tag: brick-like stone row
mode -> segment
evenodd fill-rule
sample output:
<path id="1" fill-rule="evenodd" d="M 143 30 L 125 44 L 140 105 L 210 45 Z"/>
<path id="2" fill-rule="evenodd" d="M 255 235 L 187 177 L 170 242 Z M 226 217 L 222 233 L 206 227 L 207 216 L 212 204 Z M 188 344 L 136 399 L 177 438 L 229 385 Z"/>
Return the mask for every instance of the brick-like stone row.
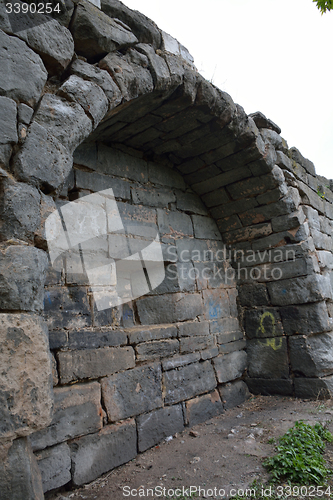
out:
<path id="1" fill-rule="evenodd" d="M 140 13 L 129 9 L 117 0 L 101 0 L 101 10 L 87 0 L 67 1 L 63 15 L 23 30 L 17 28 L 23 20 L 18 16 L 14 24 L 0 4 L 0 67 L 5 68 L 0 77 L 0 217 L 0 306 L 2 311 L 1 350 L 4 354 L 0 392 L 5 414 L 0 436 L 7 441 L 1 448 L 5 464 L 0 470 L 5 498 L 34 499 L 43 497 L 40 474 L 26 436 L 32 433 L 31 442 L 39 462 L 44 492 L 70 483 L 80 485 L 121 464 L 170 435 L 212 417 L 241 402 L 248 396 L 242 376 L 247 369 L 247 385 L 253 392 L 326 397 L 332 394 L 333 361 L 331 357 L 333 305 L 332 294 L 332 239 L 333 203 L 332 181 L 316 175 L 314 165 L 295 148 L 289 149 L 278 126 L 259 112 L 249 116 L 224 93 L 203 79 L 193 65 L 193 59 L 183 46 Z M 123 223 L 132 237 L 132 250 L 118 234 L 105 236 L 99 255 L 122 259 L 147 240 L 147 230 L 160 235 L 166 276 L 160 285 L 138 300 L 99 312 L 94 302 L 87 274 L 83 271 L 79 253 L 64 254 L 56 269 L 47 265 L 45 221 L 51 213 L 69 202 L 112 187 Z M 43 311 L 49 330 L 50 356 L 45 327 L 40 315 Z M 27 472 L 17 482 L 17 464 Z M 54 412 L 52 417 L 52 378 L 54 387 Z M 19 371 L 24 357 L 26 372 Z"/>

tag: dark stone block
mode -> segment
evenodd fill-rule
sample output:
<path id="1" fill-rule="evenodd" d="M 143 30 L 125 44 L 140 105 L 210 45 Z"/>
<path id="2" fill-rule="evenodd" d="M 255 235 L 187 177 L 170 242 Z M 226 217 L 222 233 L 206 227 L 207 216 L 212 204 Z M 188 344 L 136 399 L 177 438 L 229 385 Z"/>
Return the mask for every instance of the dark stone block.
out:
<path id="1" fill-rule="evenodd" d="M 140 453 L 157 444 L 166 438 L 184 430 L 184 421 L 182 408 L 181 404 L 173 406 L 159 409 L 147 414 L 141 415 L 137 418 L 138 440 L 138 447 Z"/>
<path id="2" fill-rule="evenodd" d="M 264 307 L 266 308 L 262 308 L 246 310 L 244 316 L 244 326 L 247 337 L 251 339 L 254 338 L 277 337 L 281 337 L 284 333 L 279 312 L 276 309 Z"/>
<path id="3" fill-rule="evenodd" d="M 289 370 L 287 346 L 287 341 L 285 337 L 275 337 L 273 338 L 257 339 L 249 340 L 247 343 L 248 367 L 248 372 L 249 376 L 255 378 L 278 379 L 287 379 L 289 376 Z"/>
<path id="4" fill-rule="evenodd" d="M 229 409 L 244 403 L 249 396 L 248 388 L 244 381 L 235 381 L 237 382 L 228 383 L 224 385 L 218 387 L 219 392 L 220 394 L 224 409 Z"/>
<path id="5" fill-rule="evenodd" d="M 209 394 L 203 395 L 190 400 L 185 403 L 186 413 L 186 418 L 187 424 L 191 427 L 195 425 L 206 421 L 218 415 L 222 414 L 224 410 L 220 398 L 218 391 L 215 390 Z"/>
<path id="6" fill-rule="evenodd" d="M 293 381 L 289 379 L 274 379 L 250 378 L 246 378 L 245 381 L 249 389 L 252 394 L 273 395 L 289 396 L 293 396 Z"/>
<path id="7" fill-rule="evenodd" d="M 280 308 L 280 312 L 285 332 L 288 335 L 300 334 L 304 335 L 329 331 L 333 328 L 332 327 L 325 302 L 318 302 L 318 303 L 296 306 L 289 306 Z"/>

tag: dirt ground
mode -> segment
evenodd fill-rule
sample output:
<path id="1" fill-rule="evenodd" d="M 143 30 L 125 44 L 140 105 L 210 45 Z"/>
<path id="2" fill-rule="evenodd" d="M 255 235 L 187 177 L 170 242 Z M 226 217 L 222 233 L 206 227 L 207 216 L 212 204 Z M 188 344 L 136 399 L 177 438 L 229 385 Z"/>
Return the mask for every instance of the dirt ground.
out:
<path id="1" fill-rule="evenodd" d="M 111 471 L 92 483 L 73 491 L 48 495 L 47 498 L 54 500 L 76 499 L 95 500 L 120 500 L 138 498 L 146 498 L 173 498 L 172 491 L 178 488 L 201 487 L 203 491 L 194 499 L 209 498 L 213 500 L 235 495 L 235 490 L 248 488 L 254 480 L 266 481 L 269 476 L 262 464 L 263 457 L 274 455 L 274 445 L 267 442 L 272 438 L 278 438 L 288 430 L 298 420 L 302 420 L 312 425 L 318 421 L 327 424 L 330 431 L 333 432 L 333 400 L 321 401 L 296 400 L 291 398 L 263 396 L 252 396 L 246 403 L 230 410 L 219 416 L 186 430 L 170 439 L 139 455 L 132 461 Z M 325 457 L 329 467 L 333 469 L 333 445 L 327 445 Z M 154 497 L 146 489 L 160 487 Z M 186 493 L 181 498 L 179 490 L 177 494 L 180 500 L 187 498 Z M 217 493 L 212 496 L 210 490 L 215 488 Z"/>

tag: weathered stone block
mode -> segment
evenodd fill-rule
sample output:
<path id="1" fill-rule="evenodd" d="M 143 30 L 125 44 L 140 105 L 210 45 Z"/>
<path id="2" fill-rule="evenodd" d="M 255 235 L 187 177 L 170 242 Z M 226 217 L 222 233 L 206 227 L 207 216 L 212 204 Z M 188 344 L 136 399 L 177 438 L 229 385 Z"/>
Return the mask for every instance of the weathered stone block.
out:
<path id="1" fill-rule="evenodd" d="M 239 322 L 237 318 L 222 318 L 220 319 L 211 321 L 210 324 L 210 332 L 213 333 L 218 333 L 222 332 L 223 333 L 228 334 L 232 332 L 239 332 L 240 328 L 239 326 Z"/>
<path id="2" fill-rule="evenodd" d="M 242 339 L 243 339 L 243 334 L 239 329 L 238 331 L 226 332 L 217 334 L 216 339 L 217 337 L 217 343 L 221 345 L 224 345 L 230 343 L 234 343 Z"/>
<path id="3" fill-rule="evenodd" d="M 309 160 L 303 157 L 302 155 L 297 148 L 293 147 L 289 149 L 288 156 L 297 163 L 304 167 L 308 173 L 315 176 L 316 174 L 315 168 L 313 163 Z"/>
<path id="4" fill-rule="evenodd" d="M 247 356 L 244 351 L 237 351 L 235 352 L 214 358 L 213 361 L 214 366 L 218 382 L 223 383 L 231 381 L 241 377 L 246 367 Z"/>
<path id="5" fill-rule="evenodd" d="M 85 80 L 87 80 L 99 85 L 105 94 L 108 99 L 110 108 L 112 109 L 120 103 L 122 99 L 122 97 L 119 89 L 107 71 L 101 69 L 85 62 L 77 58 L 72 64 L 70 68 L 70 72 Z"/>
<path id="6" fill-rule="evenodd" d="M 217 289 L 215 290 L 203 290 L 204 310 L 205 318 L 208 320 L 212 320 L 220 318 L 227 317 L 231 316 L 229 298 L 226 290 Z"/>
<path id="7" fill-rule="evenodd" d="M 249 376 L 254 378 L 281 379 L 289 378 L 289 370 L 287 344 L 286 338 L 282 337 L 276 337 L 259 340 L 259 339 L 248 340 L 247 344 L 248 370 Z"/>
<path id="8" fill-rule="evenodd" d="M 88 189 L 95 192 L 101 191 L 106 189 L 113 188 L 114 196 L 126 200 L 131 200 L 131 195 L 130 184 L 127 182 L 120 179 L 114 178 L 96 173 L 92 173 L 79 170 L 75 170 L 75 184 L 78 189 Z"/>
<path id="9" fill-rule="evenodd" d="M 41 223 L 40 210 L 40 206 L 41 196 L 37 189 L 24 183 L 15 183 L 8 181 L 4 181 L 2 185 L 2 198 L 0 202 L 0 211 L 2 222 L 0 232 L 0 239 L 5 240 L 16 238 L 23 240 L 32 240 L 34 235 Z"/>
<path id="10" fill-rule="evenodd" d="M 0 364 L 1 368 L 0 383 L 1 415 L 0 422 L 0 435 L 4 438 L 8 439 L 30 434 L 34 431 L 46 427 L 51 420 L 53 402 L 52 387 L 51 362 L 48 343 L 47 330 L 41 318 L 35 315 L 21 314 L 0 314 L 0 330 L 1 334 L 0 341 Z"/>
<path id="11" fill-rule="evenodd" d="M 309 276 L 272 282 L 267 283 L 268 291 L 273 305 L 285 306 L 292 304 L 298 304 L 321 301 L 328 298 L 332 298 L 332 290 L 328 277 L 316 274 L 313 274 Z"/>
<path id="12" fill-rule="evenodd" d="M 228 354 L 236 351 L 240 351 L 246 348 L 246 341 L 245 339 L 241 339 L 233 342 L 228 342 L 224 344 L 223 343 L 218 346 L 218 352 L 221 354 Z"/>
<path id="13" fill-rule="evenodd" d="M 198 215 L 192 215 L 191 217 L 192 219 L 195 237 L 201 239 L 222 240 L 222 237 L 216 223 L 213 219 L 206 217 Z"/>
<path id="14" fill-rule="evenodd" d="M 310 377 L 319 377 L 333 374 L 333 357 L 332 353 L 333 337 L 333 333 L 323 333 L 311 337 L 299 336 L 294 336 L 289 338 L 290 352 L 290 360 L 292 369 L 295 374 Z"/>
<path id="15" fill-rule="evenodd" d="M 137 345 L 135 349 L 136 353 L 136 360 L 141 361 L 153 360 L 157 358 L 161 358 L 165 357 L 170 356 L 179 352 L 179 341 L 175 339 L 176 340 L 159 340 L 155 341 L 147 342 Z"/>
<path id="16" fill-rule="evenodd" d="M 209 335 L 209 322 L 207 321 L 202 321 L 198 322 L 188 322 L 180 323 L 178 326 L 179 337 L 200 336 L 205 336 Z"/>
<path id="17" fill-rule="evenodd" d="M 3 95 L 18 101 L 21 101 L 32 106 L 38 101 L 47 78 L 47 73 L 40 57 L 26 46 L 24 42 L 15 37 L 9 36 L 0 30 L 0 66 L 2 69 L 0 79 L 0 93 Z"/>
<path id="18" fill-rule="evenodd" d="M 109 106 L 107 98 L 102 89 L 96 84 L 92 82 L 86 81 L 76 75 L 72 75 L 60 88 L 58 92 L 59 95 L 66 98 L 71 101 L 75 102 L 82 106 L 87 115 L 90 116 L 94 124 L 95 129 L 105 115 Z"/>
<path id="19" fill-rule="evenodd" d="M 325 302 L 318 302 L 318 303 L 296 306 L 288 306 L 280 309 L 281 316 L 285 333 L 288 335 L 322 333 L 320 332 L 330 331 L 332 327 Z"/>
<path id="20" fill-rule="evenodd" d="M 277 336 L 281 337 L 284 333 L 279 312 L 275 309 L 265 307 L 267 308 L 252 309 L 245 311 L 244 320 L 244 325 L 246 334 L 249 339 L 258 338 L 273 337 Z"/>
<path id="21" fill-rule="evenodd" d="M 42 99 L 39 108 L 33 120 L 40 125 L 55 138 L 72 154 L 75 149 L 92 131 L 92 123 L 85 113 L 82 107 L 78 104 L 73 102 L 69 102 L 59 97 L 52 94 L 45 94 Z"/>
<path id="22" fill-rule="evenodd" d="M 125 330 L 128 335 L 130 344 L 136 344 L 141 342 L 145 342 L 153 340 L 157 340 L 169 338 L 177 337 L 177 329 L 175 325 L 162 325 L 164 326 L 141 327 L 134 327 L 133 329 Z"/>
<path id="23" fill-rule="evenodd" d="M 45 252 L 34 247 L 14 245 L 6 248 L 0 253 L 0 308 L 6 310 L 41 311 L 43 308 L 45 272 L 48 266 L 47 256 Z"/>
<path id="24" fill-rule="evenodd" d="M 184 430 L 184 421 L 182 407 L 180 404 L 173 406 L 159 409 L 147 414 L 141 415 L 137 418 L 138 442 L 138 451 L 142 452 L 157 444 L 166 438 Z"/>
<path id="25" fill-rule="evenodd" d="M 75 351 L 61 351 L 57 353 L 57 357 L 59 365 L 59 370 L 60 380 L 62 384 L 81 379 L 96 379 L 100 377 L 107 376 L 122 370 L 126 370 L 135 366 L 135 359 L 133 347 L 112 348 L 108 346 L 100 349 L 90 349 Z"/>
<path id="26" fill-rule="evenodd" d="M 183 354 L 190 353 L 196 351 L 210 348 L 215 347 L 215 339 L 213 335 L 207 335 L 203 336 L 182 337 L 180 340 L 180 352 Z"/>
<path id="27" fill-rule="evenodd" d="M 129 27 L 117 19 L 111 19 L 88 1 L 82 0 L 78 6 L 73 17 L 71 27 L 75 45 L 75 49 L 77 53 L 84 56 L 90 61 L 94 61 L 99 59 L 108 53 L 121 49 L 125 49 L 138 42 L 137 38 L 134 36 Z"/>
<path id="28" fill-rule="evenodd" d="M 246 378 L 245 381 L 249 389 L 252 394 L 273 395 L 289 396 L 293 396 L 293 381 L 285 379 L 272 379 Z"/>
<path id="29" fill-rule="evenodd" d="M 244 381 L 235 381 L 237 382 L 228 383 L 222 386 L 219 386 L 218 389 L 220 394 L 224 409 L 229 409 L 239 405 L 243 403 L 249 396 L 249 391 L 247 386 Z"/>
<path id="30" fill-rule="evenodd" d="M 17 131 L 17 106 L 14 100 L 5 97 L 0 96 L 0 117 L 1 115 L 0 124 L 0 144 L 16 144 L 18 140 Z"/>
<path id="31" fill-rule="evenodd" d="M 202 215 L 208 215 L 208 212 L 206 208 L 203 204 L 200 198 L 196 194 L 180 191 L 176 191 L 177 203 L 177 209 L 195 214 Z"/>
<path id="32" fill-rule="evenodd" d="M 147 44 L 140 44 L 136 46 L 138 50 L 146 55 L 149 61 L 149 67 L 151 72 L 153 76 L 155 89 L 163 89 L 167 88 L 171 81 L 170 74 L 168 67 L 164 59 L 155 52 L 154 48 Z"/>
<path id="33" fill-rule="evenodd" d="M 153 410 L 162 406 L 162 377 L 160 363 L 153 363 L 155 364 L 146 365 L 113 375 L 107 378 L 102 380 L 102 393 L 109 420 L 112 422 Z"/>
<path id="34" fill-rule="evenodd" d="M 178 355 L 174 356 L 171 358 L 162 360 L 162 367 L 164 371 L 165 371 L 177 368 L 193 363 L 202 359 L 200 353 L 190 353 L 192 354 L 182 355 Z"/>
<path id="35" fill-rule="evenodd" d="M 290 214 L 277 217 L 272 219 L 272 227 L 275 232 L 278 232 L 286 230 L 294 229 L 298 227 L 305 222 L 305 215 L 303 210 L 299 208 L 299 210 Z"/>
<path id="36" fill-rule="evenodd" d="M 56 20 L 48 20 L 48 23 L 42 23 L 36 26 L 23 30 L 17 32 L 17 36 L 23 40 L 36 52 L 40 55 L 50 75 L 62 74 L 72 59 L 74 54 L 74 42 L 70 31 L 63 26 Z"/>
<path id="37" fill-rule="evenodd" d="M 172 190 L 163 188 L 154 188 L 153 190 L 149 187 L 144 187 L 140 186 L 131 189 L 132 196 L 134 203 L 141 205 L 151 206 L 155 207 L 168 208 L 169 204 L 176 201 L 175 195 Z"/>
<path id="38" fill-rule="evenodd" d="M 197 397 L 186 402 L 185 406 L 186 410 L 186 420 L 187 424 L 191 427 L 197 424 L 201 423 L 221 414 L 224 410 L 218 391 L 214 390 L 209 394 Z"/>
<path id="39" fill-rule="evenodd" d="M 281 132 L 281 129 L 271 120 L 267 118 L 266 117 L 263 113 L 259 112 L 256 112 L 249 115 L 252 118 L 259 129 L 265 128 L 266 129 L 270 129 L 274 131 L 278 134 L 282 133 Z"/>
<path id="40" fill-rule="evenodd" d="M 31 446 L 27 438 L 15 439 L 12 444 L 9 442 L 0 446 L 1 461 L 0 470 L 1 492 L 1 500 L 44 500 L 41 474 L 38 468 L 36 459 L 32 451 Z"/>
<path id="41" fill-rule="evenodd" d="M 43 491 L 46 492 L 53 489 L 61 487 L 71 481 L 71 462 L 70 449 L 66 442 L 53 447 L 50 447 L 35 454 L 38 461 L 38 466 L 41 473 L 43 487 Z"/>
<path id="42" fill-rule="evenodd" d="M 143 14 L 138 11 L 131 9 L 122 3 L 122 2 L 106 0 L 101 0 L 101 9 L 110 17 L 119 19 L 131 27 L 134 33 L 141 43 L 152 44 L 155 49 L 160 49 L 162 40 L 160 31 L 157 27 L 156 24 Z"/>
<path id="43" fill-rule="evenodd" d="M 98 331 L 94 330 L 87 330 L 69 331 L 68 333 L 65 331 L 58 331 L 50 332 L 50 339 L 53 338 L 53 347 L 51 347 L 51 339 L 50 342 L 50 348 L 52 349 L 64 347 L 71 349 L 95 349 L 103 347 L 115 347 L 127 344 L 127 337 L 126 333 L 120 330 L 109 330 L 111 331 L 103 330 Z M 55 341 L 57 345 L 55 348 Z"/>
<path id="44" fill-rule="evenodd" d="M 158 224 L 159 230 L 162 234 L 166 234 L 188 236 L 193 236 L 193 230 L 192 223 L 191 219 L 189 215 L 177 212 L 165 211 L 161 209 L 157 209 L 158 220 Z"/>
<path id="45" fill-rule="evenodd" d="M 177 293 L 161 296 L 144 297 L 136 302 L 140 320 L 142 324 L 156 324 L 175 322 L 179 321 L 192 320 L 203 313 L 202 299 L 200 294 L 189 294 Z"/>
<path id="46" fill-rule="evenodd" d="M 65 441 L 75 437 L 95 432 L 102 428 L 103 422 L 103 411 L 101 405 L 101 389 L 98 381 L 86 384 L 77 384 L 67 387 L 54 387 L 54 412 L 52 421 L 50 426 L 31 435 L 30 438 L 34 450 L 39 450 Z"/>
<path id="47" fill-rule="evenodd" d="M 262 238 L 271 234 L 272 232 L 272 227 L 270 222 L 265 222 L 267 223 L 257 224 L 228 232 L 223 234 L 223 240 L 228 244 L 236 243 L 241 242 L 246 242 L 254 239 L 255 238 Z M 219 226 L 219 220 L 218 223 Z"/>
<path id="48" fill-rule="evenodd" d="M 294 378 L 295 391 L 295 395 L 297 398 L 326 399 L 331 398 L 333 393 L 333 379 L 332 375 L 327 377 L 319 378 Z"/>
<path id="49" fill-rule="evenodd" d="M 148 61 L 147 57 L 133 50 L 128 52 L 126 56 L 119 53 L 109 53 L 105 58 L 100 61 L 99 66 L 101 69 L 105 69 L 111 76 L 117 84 L 123 97 L 127 101 L 133 99 L 141 95 L 148 94 L 153 91 L 153 79 L 148 67 Z"/>
<path id="50" fill-rule="evenodd" d="M 166 371 L 163 375 L 163 383 L 164 399 L 166 404 L 176 403 L 185 399 L 189 399 L 197 395 L 210 391 L 216 387 L 216 381 L 213 368 L 209 360 L 202 363 L 196 363 L 185 366 L 175 370 Z"/>
<path id="51" fill-rule="evenodd" d="M 45 316 L 50 330 L 61 328 L 76 330 L 87 326 L 91 326 L 91 314 L 90 307 L 87 295 L 87 291 L 85 287 L 76 287 L 52 287 L 45 290 L 44 306 Z"/>
<path id="52" fill-rule="evenodd" d="M 26 139 L 20 151 L 14 159 L 14 170 L 19 179 L 35 185 L 54 190 L 60 187 L 65 181 L 69 174 L 72 167 L 72 160 L 71 156 L 64 146 L 43 127 L 34 121 L 29 128 Z"/>
<path id="53" fill-rule="evenodd" d="M 71 443 L 73 475 L 73 484 L 80 485 L 90 482 L 108 471 L 133 459 L 137 454 L 137 438 L 135 421 L 132 419 L 125 422 L 105 427 L 98 433 L 83 437 Z"/>

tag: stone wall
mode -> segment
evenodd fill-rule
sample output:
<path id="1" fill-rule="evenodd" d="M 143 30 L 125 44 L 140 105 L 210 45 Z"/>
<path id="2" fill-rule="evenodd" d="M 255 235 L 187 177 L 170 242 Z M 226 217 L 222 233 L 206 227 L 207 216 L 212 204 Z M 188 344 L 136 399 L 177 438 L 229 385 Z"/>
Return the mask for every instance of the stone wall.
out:
<path id="1" fill-rule="evenodd" d="M 243 376 L 252 392 L 325 397 L 333 393 L 332 324 L 332 181 L 316 176 L 313 164 L 281 138 L 279 127 L 260 113 L 249 116 L 228 95 L 200 77 L 187 50 L 141 14 L 130 10 L 117 0 L 101 0 L 101 9 L 89 2 L 65 0 L 61 17 L 21 19 L 6 14 L 4 3 L 0 4 L 0 87 L 0 206 L 1 410 L 0 474 L 4 499 L 42 499 L 43 492 L 66 484 L 75 485 L 87 482 L 179 430 L 218 413 L 243 400 L 247 392 Z M 166 279 L 131 302 L 99 311 L 88 272 L 79 272 L 82 248 L 74 253 L 64 238 L 64 251 L 50 267 L 51 241 L 47 236 L 47 221 L 93 195 L 110 189 L 132 245 L 143 245 L 148 227 L 162 242 Z M 128 257 L 132 253 L 109 234 L 101 239 L 97 259 Z M 95 256 L 88 243 L 83 252 Z M 64 234 L 61 221 L 55 235 Z"/>

